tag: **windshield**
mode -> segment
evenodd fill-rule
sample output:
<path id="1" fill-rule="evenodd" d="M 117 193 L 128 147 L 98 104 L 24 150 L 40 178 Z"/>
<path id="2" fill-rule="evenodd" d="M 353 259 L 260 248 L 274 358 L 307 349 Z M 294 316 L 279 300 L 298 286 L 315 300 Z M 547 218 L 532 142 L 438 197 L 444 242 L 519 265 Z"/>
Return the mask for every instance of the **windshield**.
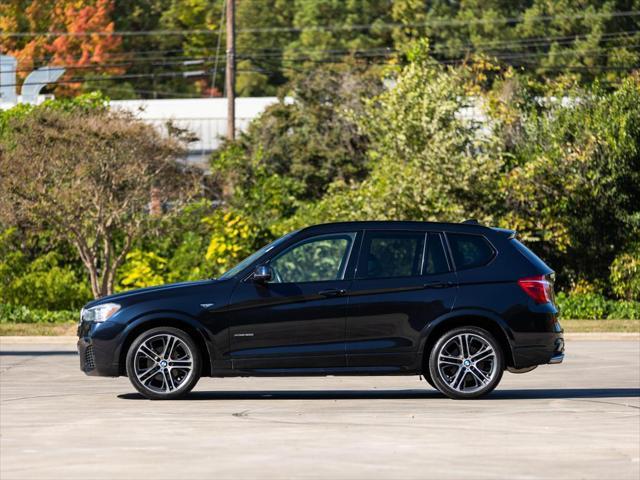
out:
<path id="1" fill-rule="evenodd" d="M 259 258 L 271 250 L 285 241 L 298 231 L 294 231 L 287 234 L 264 246 L 255 252 L 217 278 L 222 279 L 231 278 L 237 274 Z"/>

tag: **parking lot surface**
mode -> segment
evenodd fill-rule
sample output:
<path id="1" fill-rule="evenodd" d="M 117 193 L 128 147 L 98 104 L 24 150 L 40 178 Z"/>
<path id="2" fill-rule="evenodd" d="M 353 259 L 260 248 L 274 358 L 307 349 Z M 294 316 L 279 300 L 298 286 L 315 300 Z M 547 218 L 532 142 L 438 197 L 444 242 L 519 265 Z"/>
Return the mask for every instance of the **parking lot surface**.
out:
<path id="1" fill-rule="evenodd" d="M 77 479 L 148 478 L 264 478 L 507 478 L 511 479 L 554 478 L 572 479 L 583 478 L 640 479 L 640 343 L 635 336 L 632 340 L 604 341 L 569 341 L 564 365 L 544 366 L 523 376 L 506 373 L 499 388 L 485 400 L 455 401 L 447 399 L 416 377 L 349 377 L 202 379 L 187 400 L 158 402 L 143 400 L 125 378 L 89 378 L 80 372 L 72 343 L 13 344 L 0 341 L 0 476 L 1 480 L 51 478 Z"/>

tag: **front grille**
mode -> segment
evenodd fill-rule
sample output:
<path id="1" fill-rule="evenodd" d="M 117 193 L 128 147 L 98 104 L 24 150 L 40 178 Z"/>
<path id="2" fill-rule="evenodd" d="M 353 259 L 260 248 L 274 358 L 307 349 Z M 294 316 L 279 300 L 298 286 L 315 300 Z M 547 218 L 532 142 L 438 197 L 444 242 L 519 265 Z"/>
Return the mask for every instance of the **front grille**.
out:
<path id="1" fill-rule="evenodd" d="M 94 349 L 93 345 L 88 345 L 85 351 L 85 369 L 87 370 L 91 370 L 95 368 L 95 364 Z"/>

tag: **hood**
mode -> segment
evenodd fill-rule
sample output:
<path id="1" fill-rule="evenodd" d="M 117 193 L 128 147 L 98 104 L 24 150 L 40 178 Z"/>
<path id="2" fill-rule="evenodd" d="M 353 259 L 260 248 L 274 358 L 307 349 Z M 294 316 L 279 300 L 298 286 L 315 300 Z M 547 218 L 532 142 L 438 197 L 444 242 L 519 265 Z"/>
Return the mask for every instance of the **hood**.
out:
<path id="1" fill-rule="evenodd" d="M 183 282 L 174 283 L 144 288 L 129 290 L 99 298 L 88 303 L 84 307 L 85 309 L 90 308 L 96 305 L 109 302 L 117 302 L 130 297 L 139 296 L 151 293 L 156 293 L 164 291 L 168 293 L 185 288 L 208 285 L 213 285 L 222 281 L 223 280 L 212 279 Z"/>

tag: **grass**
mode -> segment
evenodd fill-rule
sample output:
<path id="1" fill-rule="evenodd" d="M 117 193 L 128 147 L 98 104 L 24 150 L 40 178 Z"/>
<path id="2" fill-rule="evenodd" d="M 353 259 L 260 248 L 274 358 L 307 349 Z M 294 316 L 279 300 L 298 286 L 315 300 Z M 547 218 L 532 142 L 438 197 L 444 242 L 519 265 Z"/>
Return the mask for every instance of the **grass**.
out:
<path id="1" fill-rule="evenodd" d="M 640 333 L 640 319 L 631 320 L 627 319 L 615 319 L 591 320 L 561 319 L 560 322 L 566 333 L 590 333 L 601 332 L 624 333 Z"/>
<path id="2" fill-rule="evenodd" d="M 565 319 L 560 321 L 566 333 L 590 333 L 603 332 L 626 333 L 640 333 L 640 320 L 609 319 L 603 320 L 583 320 Z M 77 322 L 69 322 L 67 323 L 0 323 L 0 336 L 27 336 L 32 335 L 43 336 L 76 335 Z"/>
<path id="3" fill-rule="evenodd" d="M 0 336 L 51 336 L 72 335 L 76 335 L 77 326 L 77 322 L 68 322 L 64 323 L 0 323 Z"/>

